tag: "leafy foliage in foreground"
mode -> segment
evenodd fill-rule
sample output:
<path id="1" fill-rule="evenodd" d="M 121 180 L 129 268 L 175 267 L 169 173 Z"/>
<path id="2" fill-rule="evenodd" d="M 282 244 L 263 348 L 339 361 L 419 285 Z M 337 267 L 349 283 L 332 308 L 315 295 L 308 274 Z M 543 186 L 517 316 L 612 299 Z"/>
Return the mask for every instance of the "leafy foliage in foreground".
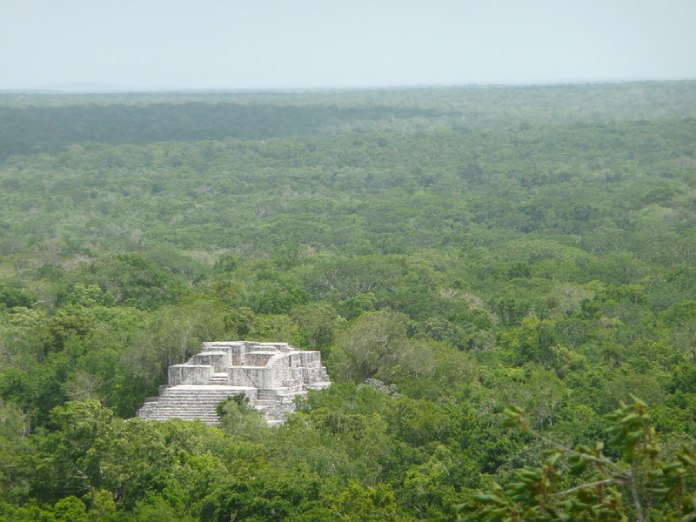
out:
<path id="1" fill-rule="evenodd" d="M 654 429 L 651 425 L 647 407 L 641 400 L 634 398 L 631 405 L 622 404 L 608 419 L 613 423 L 607 430 L 612 447 L 619 454 L 615 460 L 604 455 L 604 442 L 598 441 L 593 448 L 579 444 L 573 450 L 550 440 L 530 429 L 529 422 L 518 408 L 505 410 L 507 421 L 552 446 L 553 450 L 540 468 L 525 467 L 515 472 L 515 480 L 504 489 L 495 483 L 490 492 L 475 494 L 470 502 L 459 509 L 471 514 L 462 516 L 461 520 L 550 520 L 634 520 L 641 521 L 650 519 L 687 521 L 696 519 L 696 494 L 692 491 L 696 483 L 696 451 L 684 447 L 673 461 L 662 461 Z M 567 476 L 574 477 L 573 482 L 580 482 L 569 487 Z"/>
<path id="2" fill-rule="evenodd" d="M 690 82 L 522 88 L 460 88 L 252 95 L 0 96 L 0 488 L 0 520 L 452 520 L 463 503 L 472 519 L 689 519 L 693 510 L 693 456 L 696 410 L 696 197 L 696 84 Z M 321 351 L 335 385 L 309 396 L 284 426 L 270 430 L 248 406 L 232 401 L 220 405 L 220 428 L 185 422 L 147 423 L 131 417 L 166 378 L 167 365 L 185 361 L 204 341 L 235 338 L 282 340 Z M 650 405 L 650 421 L 644 403 L 620 404 L 634 394 Z M 506 429 L 506 417 L 524 430 Z"/>

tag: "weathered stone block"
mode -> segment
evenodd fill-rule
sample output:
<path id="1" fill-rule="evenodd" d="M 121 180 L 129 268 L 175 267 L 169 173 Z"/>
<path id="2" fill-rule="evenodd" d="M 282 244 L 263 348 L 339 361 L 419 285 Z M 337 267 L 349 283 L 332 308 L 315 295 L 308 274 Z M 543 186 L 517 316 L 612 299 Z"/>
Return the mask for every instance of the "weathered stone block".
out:
<path id="1" fill-rule="evenodd" d="M 196 365 L 207 365 L 212 366 L 214 372 L 224 372 L 229 365 L 229 358 L 227 352 L 215 351 L 209 351 L 200 353 L 192 357 L 191 362 Z"/>
<path id="2" fill-rule="evenodd" d="M 195 384 L 200 385 L 207 384 L 211 381 L 213 366 L 206 365 L 180 364 L 182 365 L 174 365 L 169 367 L 169 384 L 172 386 L 186 384 Z"/>

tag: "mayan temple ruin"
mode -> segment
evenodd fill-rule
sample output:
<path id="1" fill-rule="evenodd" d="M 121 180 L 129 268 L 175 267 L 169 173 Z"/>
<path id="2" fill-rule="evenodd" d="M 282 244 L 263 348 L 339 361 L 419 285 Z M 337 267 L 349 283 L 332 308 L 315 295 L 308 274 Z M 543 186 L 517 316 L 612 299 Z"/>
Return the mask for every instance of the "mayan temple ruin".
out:
<path id="1" fill-rule="evenodd" d="M 302 351 L 287 343 L 235 341 L 231 342 L 207 342 L 202 344 L 201 352 L 191 358 L 184 364 L 170 365 L 168 372 L 168 384 L 161 386 L 159 397 L 147 398 L 137 417 L 148 420 L 166 420 L 171 419 L 200 420 L 209 425 L 219 425 L 219 420 L 216 411 L 217 404 L 230 396 L 244 394 L 254 408 L 263 413 L 269 425 L 281 424 L 286 420 L 287 414 L 295 409 L 295 397 L 306 395 L 308 389 L 320 389 L 330 386 L 329 378 L 318 351 Z"/>

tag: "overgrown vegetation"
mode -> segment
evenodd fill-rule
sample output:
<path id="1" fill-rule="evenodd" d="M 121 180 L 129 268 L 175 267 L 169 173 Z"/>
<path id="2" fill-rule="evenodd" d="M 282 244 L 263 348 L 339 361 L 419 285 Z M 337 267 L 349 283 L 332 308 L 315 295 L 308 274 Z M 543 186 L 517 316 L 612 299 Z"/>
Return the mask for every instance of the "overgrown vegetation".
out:
<path id="1" fill-rule="evenodd" d="M 696 82 L 521 88 L 461 88 L 247 95 L 0 96 L 0 517 L 9 520 L 420 520 L 483 519 L 692 520 L 696 511 L 693 468 L 696 403 Z M 310 396 L 284 427 L 268 429 L 244 403 L 221 404 L 221 429 L 186 422 L 146 423 L 131 417 L 166 378 L 166 366 L 186 360 L 204 341 L 236 338 L 285 341 L 321 352 L 335 385 Z M 507 416 L 525 429 L 519 432 L 505 426 Z"/>

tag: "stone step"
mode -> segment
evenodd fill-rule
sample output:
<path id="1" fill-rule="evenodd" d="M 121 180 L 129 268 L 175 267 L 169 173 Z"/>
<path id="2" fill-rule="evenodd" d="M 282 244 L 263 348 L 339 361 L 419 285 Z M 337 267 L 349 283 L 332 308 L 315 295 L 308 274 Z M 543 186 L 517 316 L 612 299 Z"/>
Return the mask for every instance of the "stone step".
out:
<path id="1" fill-rule="evenodd" d="M 289 398 L 293 400 L 298 396 L 306 395 L 306 391 L 293 392 L 295 391 L 289 391 L 285 389 L 272 390 L 266 389 L 262 389 L 257 392 L 256 399 L 266 399 L 285 398 Z"/>
<path id="2" fill-rule="evenodd" d="M 201 411 L 199 412 L 187 410 L 161 410 L 149 413 L 143 416 L 143 418 L 158 418 L 162 417 L 171 418 L 187 417 L 196 418 L 203 418 L 218 419 L 218 416 L 214 413 Z"/>
<path id="3" fill-rule="evenodd" d="M 217 415 L 208 412 L 204 412 L 196 413 L 187 411 L 167 410 L 152 412 L 144 417 L 151 418 L 172 418 L 187 417 L 192 418 L 211 419 L 216 420 L 218 419 Z"/>
<path id="4" fill-rule="evenodd" d="M 307 388 L 313 390 L 319 390 L 327 388 L 331 386 L 331 382 L 329 381 L 321 381 L 317 382 L 311 383 L 307 385 Z"/>

